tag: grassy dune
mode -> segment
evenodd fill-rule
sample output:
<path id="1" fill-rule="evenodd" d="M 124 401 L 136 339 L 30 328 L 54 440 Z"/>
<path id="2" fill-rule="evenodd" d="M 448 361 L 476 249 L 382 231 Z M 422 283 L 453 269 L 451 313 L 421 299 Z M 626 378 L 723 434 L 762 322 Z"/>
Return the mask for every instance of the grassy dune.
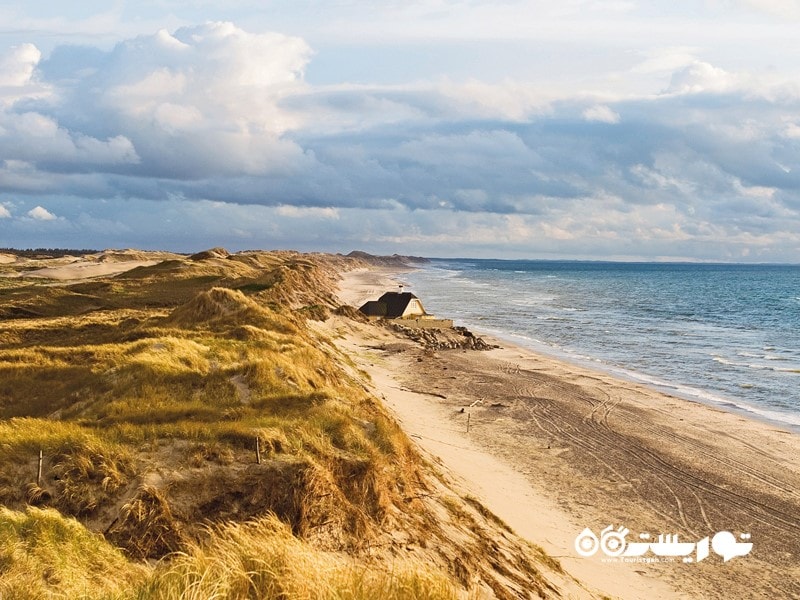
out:
<path id="1" fill-rule="evenodd" d="M 338 269 L 347 268 L 346 259 L 281 252 L 231 255 L 215 250 L 192 258 L 174 257 L 109 278 L 65 285 L 5 279 L 0 299 L 0 598 L 452 598 L 485 593 L 502 598 L 508 582 L 537 596 L 552 591 L 526 553 L 557 572 L 559 567 L 536 550 L 519 546 L 511 567 L 497 574 L 481 554 L 492 550 L 485 519 L 470 503 L 450 494 L 438 506 L 424 502 L 440 484 L 415 453 L 408 439 L 346 367 L 347 358 L 306 326 L 306 319 L 324 319 L 336 305 L 330 292 Z M 41 480 L 37 481 L 39 451 L 43 456 Z M 408 559 L 410 547 L 418 548 L 417 559 Z"/>

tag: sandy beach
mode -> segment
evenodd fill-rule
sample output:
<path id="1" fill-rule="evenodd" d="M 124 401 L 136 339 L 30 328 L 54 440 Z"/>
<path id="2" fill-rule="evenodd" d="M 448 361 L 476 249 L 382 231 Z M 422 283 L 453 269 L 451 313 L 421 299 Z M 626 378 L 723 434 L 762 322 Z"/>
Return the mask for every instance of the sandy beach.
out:
<path id="1" fill-rule="evenodd" d="M 647 387 L 549 357 L 503 341 L 486 339 L 502 347 L 491 351 L 431 350 L 385 327 L 361 324 L 339 318 L 332 321 L 341 347 L 370 375 L 373 387 L 421 450 L 520 534 L 560 560 L 566 570 L 599 594 L 621 598 L 799 598 L 800 590 L 800 437 L 778 426 L 750 419 L 706 405 L 676 398 Z M 705 538 L 728 530 L 730 543 L 753 545 L 745 555 L 743 546 L 729 546 L 743 555 L 723 559 L 714 545 L 707 557 L 693 551 L 688 557 L 647 554 L 615 558 L 601 551 L 585 558 L 576 552 L 574 540 L 587 526 L 597 535 L 608 526 L 628 528 L 627 542 L 640 541 L 639 535 L 677 535 L 695 551 Z M 400 273 L 389 268 L 346 272 L 340 287 L 340 301 L 356 306 L 396 287 Z"/>

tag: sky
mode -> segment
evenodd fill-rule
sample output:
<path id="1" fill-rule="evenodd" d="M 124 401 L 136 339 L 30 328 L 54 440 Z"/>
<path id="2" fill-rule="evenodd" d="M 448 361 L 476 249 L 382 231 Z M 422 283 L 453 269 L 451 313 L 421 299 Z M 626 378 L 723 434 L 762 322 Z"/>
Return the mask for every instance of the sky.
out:
<path id="1" fill-rule="evenodd" d="M 445 257 L 770 262 L 800 262 L 800 0 L 558 0 L 354 0 L 102 1 L 12 1 L 0 5 L 0 247 L 139 248 L 189 252 L 219 245 L 231 250 L 288 248 L 306 251 L 395 253 Z"/>

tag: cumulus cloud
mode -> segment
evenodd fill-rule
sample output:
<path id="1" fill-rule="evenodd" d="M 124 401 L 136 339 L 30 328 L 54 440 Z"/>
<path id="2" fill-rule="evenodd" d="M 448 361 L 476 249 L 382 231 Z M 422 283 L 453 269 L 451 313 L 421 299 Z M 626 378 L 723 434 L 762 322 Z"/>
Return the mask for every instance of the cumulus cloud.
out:
<path id="1" fill-rule="evenodd" d="M 670 93 L 696 93 L 709 91 L 716 92 L 725 92 L 740 83 L 738 78 L 722 69 L 702 61 L 693 61 L 692 63 L 678 70 L 672 75 L 669 86 L 666 91 Z"/>
<path id="2" fill-rule="evenodd" d="M 58 217 L 43 207 L 41 206 L 36 206 L 36 207 L 28 211 L 27 215 L 33 219 L 41 221 L 49 221 L 56 220 Z"/>
<path id="3" fill-rule="evenodd" d="M 0 139 L 4 143 L 0 147 L 0 159 L 13 160 L 56 165 L 73 164 L 80 170 L 101 165 L 134 164 L 140 161 L 130 140 L 121 134 L 104 141 L 82 133 L 74 133 L 59 125 L 54 118 L 35 112 L 25 112 L 11 115 L 0 116 L 0 124 L 3 128 Z"/>
<path id="4" fill-rule="evenodd" d="M 633 67 L 630 71 L 635 74 L 648 73 L 672 73 L 697 61 L 697 56 L 700 51 L 699 48 L 687 46 L 670 46 L 652 49 L 644 53 L 645 57 L 643 61 Z"/>
<path id="5" fill-rule="evenodd" d="M 12 218 L 11 217 L 11 213 L 6 206 L 0 204 L 0 219 Z"/>
<path id="6" fill-rule="evenodd" d="M 27 43 L 18 46 L 12 47 L 9 52 L 0 57 L 0 86 L 7 87 L 21 87 L 31 82 L 31 79 L 35 68 L 41 58 L 41 53 L 33 44 Z"/>
<path id="7" fill-rule="evenodd" d="M 51 205 L 51 196 L 107 201 L 163 202 L 163 223 L 182 223 L 185 216 L 170 212 L 175 203 L 229 219 L 231 239 L 256 241 L 268 233 L 278 239 L 283 230 L 308 236 L 332 227 L 385 244 L 416 240 L 432 250 L 458 239 L 490 248 L 498 241 L 523 248 L 537 240 L 584 252 L 590 242 L 607 249 L 630 240 L 664 254 L 667 243 L 709 243 L 722 237 L 744 240 L 746 232 L 784 231 L 798 223 L 800 94 L 790 86 L 756 79 L 701 60 L 697 48 L 668 48 L 630 66 L 632 71 L 658 75 L 662 92 L 643 95 L 560 94 L 523 81 L 424 81 L 406 85 L 309 85 L 303 75 L 313 52 L 302 39 L 273 33 L 250 33 L 229 23 L 212 23 L 128 39 L 111 49 L 59 46 L 44 61 L 32 45 L 10 51 L 0 69 L 6 85 L 0 112 L 0 194 L 29 195 L 53 209 L 68 226 L 101 222 L 63 205 Z M 33 219 L 57 219 L 40 205 L 27 214 Z M 218 231 L 198 213 L 194 218 L 210 231 Z M 252 229 L 253 215 L 259 215 L 259 229 Z M 100 221 L 119 222 L 110 213 Z"/>
<path id="8" fill-rule="evenodd" d="M 251 34 L 229 23 L 210 23 L 197 27 L 180 29 L 173 35 L 163 29 L 152 36 L 143 36 L 118 45 L 109 56 L 94 79 L 103 78 L 106 83 L 100 98 L 105 106 L 112 108 L 131 118 L 152 117 L 162 106 L 185 107 L 204 117 L 208 126 L 212 118 L 220 119 L 227 126 L 279 134 L 293 126 L 292 118 L 277 107 L 277 101 L 288 91 L 295 90 L 301 83 L 303 70 L 310 56 L 310 49 L 303 40 L 275 33 Z"/>
<path id="9" fill-rule="evenodd" d="M 33 100 L 47 97 L 51 93 L 48 85 L 36 80 L 34 75 L 41 59 L 41 53 L 35 45 L 26 43 L 12 47 L 5 52 L 0 52 L 0 115 L 15 103 L 21 100 Z"/>
<path id="10" fill-rule="evenodd" d="M 282 98 L 303 88 L 303 71 L 311 50 L 302 39 L 272 33 L 251 34 L 229 23 L 210 23 L 201 26 L 180 29 L 173 34 L 164 31 L 127 40 L 106 52 L 71 46 L 58 47 L 44 62 L 35 47 L 28 45 L 11 53 L 2 72 L 5 78 L 20 85 L 31 79 L 34 66 L 39 80 L 53 86 L 53 95 L 45 99 L 39 94 L 15 95 L 13 104 L 0 114 L 0 158 L 22 160 L 61 171 L 82 170 L 93 164 L 95 171 L 173 179 L 191 179 L 214 175 L 263 174 L 278 171 L 287 172 L 309 160 L 298 145 L 282 136 L 300 125 L 296 115 L 280 107 Z"/>

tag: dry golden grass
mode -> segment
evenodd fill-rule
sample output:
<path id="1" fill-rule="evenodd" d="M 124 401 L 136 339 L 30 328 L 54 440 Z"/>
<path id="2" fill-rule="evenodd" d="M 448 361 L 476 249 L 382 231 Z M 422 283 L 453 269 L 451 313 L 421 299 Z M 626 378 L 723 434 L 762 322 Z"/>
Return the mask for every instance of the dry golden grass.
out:
<path id="1" fill-rule="evenodd" d="M 204 543 L 188 543 L 181 551 L 154 566 L 133 563 L 100 536 L 91 533 L 79 523 L 51 509 L 30 508 L 25 512 L 16 512 L 0 507 L 0 597 L 11 600 L 48 598 L 142 600 L 210 600 L 214 599 L 305 600 L 456 600 L 458 592 L 447 575 L 426 565 L 406 560 L 385 564 L 340 553 L 322 551 L 295 537 L 290 527 L 271 514 L 246 523 L 230 523 L 207 530 Z M 149 505 L 126 508 L 130 514 L 141 510 L 141 522 L 155 519 L 141 533 L 151 537 L 160 531 L 158 517 L 147 516 L 156 511 Z"/>
<path id="2" fill-rule="evenodd" d="M 420 461 L 404 433 L 342 365 L 348 360 L 306 326 L 306 319 L 324 319 L 333 306 L 330 293 L 337 258 L 328 263 L 289 253 L 246 253 L 230 255 L 215 251 L 184 259 L 173 256 L 153 267 L 141 267 L 115 277 L 63 287 L 23 283 L 0 290 L 0 454 L 0 546 L 0 598 L 315 598 L 348 599 L 453 598 L 457 596 L 446 559 L 437 566 L 396 560 L 391 551 L 374 553 L 370 548 L 394 545 L 392 527 L 423 546 L 436 533 L 436 522 L 418 499 L 427 495 Z M 38 451 L 44 452 L 42 479 L 36 484 Z M 143 559 L 162 559 L 157 566 L 143 566 Z M 460 566 L 461 590 L 470 583 Z M 262 462 L 256 464 L 256 439 Z M 86 529 L 105 533 L 106 541 Z"/>
<path id="3" fill-rule="evenodd" d="M 167 497 L 156 487 L 145 485 L 138 490 L 137 495 L 121 507 L 119 517 L 106 532 L 107 539 L 119 542 L 123 539 L 126 553 L 134 559 L 159 559 L 179 550 L 184 542 L 180 524 L 174 517 Z"/>
<path id="4" fill-rule="evenodd" d="M 273 516 L 246 523 L 231 523 L 213 531 L 205 544 L 193 544 L 156 573 L 140 592 L 139 598 L 157 598 L 167 600 L 205 600 L 219 598 L 234 600 L 256 598 L 264 600 L 375 600 L 456 600 L 456 590 L 446 575 L 424 565 L 401 561 L 390 565 L 370 564 L 347 555 L 316 550 L 293 535 L 289 527 Z"/>
<path id="5" fill-rule="evenodd" d="M 90 533 L 84 526 L 52 509 L 29 508 L 23 513 L 0 507 L 0 599 L 77 598 L 105 598 L 122 597 L 143 584 L 151 573 L 149 568 L 131 562 L 118 550 L 109 544 L 99 535 Z"/>
<path id="6" fill-rule="evenodd" d="M 16 316 L 42 315 L 0 323 L 0 455 L 3 464 L 15 466 L 0 473 L 0 503 L 23 510 L 25 504 L 47 505 L 95 524 L 134 558 L 158 558 L 178 549 L 186 542 L 185 528 L 200 536 L 196 522 L 186 517 L 204 511 L 202 520 L 230 514 L 227 504 L 240 502 L 225 487 L 236 490 L 252 505 L 243 515 L 276 510 L 296 534 L 310 535 L 328 547 L 353 548 L 373 538 L 393 503 L 409 457 L 401 435 L 357 384 L 345 376 L 331 347 L 320 343 L 304 327 L 304 318 L 324 318 L 328 273 L 319 272 L 314 263 L 290 253 L 225 255 L 210 252 L 189 261 L 172 258 L 152 267 L 141 267 L 110 280 L 82 283 L 67 289 L 24 284 L 9 293 Z M 186 485 L 176 482 L 161 488 L 140 484 L 149 471 L 168 467 L 189 471 Z M 241 468 L 253 462 L 256 438 L 264 461 L 258 478 L 275 484 L 267 494 L 254 488 Z M 181 487 L 203 484 L 211 489 L 201 509 Z M 42 481 L 35 484 L 36 460 L 40 449 L 45 456 Z M 288 309 L 298 299 L 314 302 L 298 314 Z M 82 314 L 90 299 L 101 309 Z M 213 286 L 226 281 L 232 288 Z"/>
<path id="7" fill-rule="evenodd" d="M 4 498 L 6 504 L 17 505 L 22 501 L 38 504 L 48 501 L 65 513 L 78 516 L 90 513 L 114 496 L 117 491 L 127 483 L 133 474 L 133 456 L 130 450 L 76 424 L 67 422 L 26 418 L 18 418 L 0 423 L 0 464 L 7 465 L 0 476 L 0 497 Z M 41 486 L 30 487 L 36 480 L 38 453 L 40 449 L 47 458 L 47 466 Z"/>

